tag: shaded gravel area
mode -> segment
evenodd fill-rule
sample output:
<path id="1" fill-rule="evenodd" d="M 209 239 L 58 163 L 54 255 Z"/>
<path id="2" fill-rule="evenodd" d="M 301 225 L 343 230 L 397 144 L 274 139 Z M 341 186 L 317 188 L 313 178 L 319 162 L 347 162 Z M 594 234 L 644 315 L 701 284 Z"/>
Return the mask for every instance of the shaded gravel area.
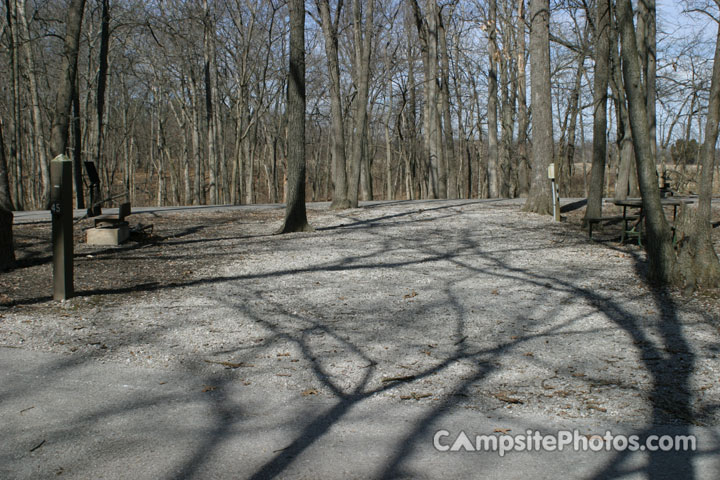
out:
<path id="1" fill-rule="evenodd" d="M 553 223 L 550 218 L 522 213 L 518 201 L 430 201 L 386 203 L 339 212 L 310 208 L 310 219 L 317 232 L 277 236 L 272 234 L 280 225 L 282 210 L 145 214 L 130 216 L 131 225 L 153 225 L 117 249 L 76 245 L 76 297 L 64 303 L 50 301 L 49 225 L 43 221 L 15 227 L 21 267 L 0 277 L 0 346 L 66 353 L 90 361 L 128 363 L 155 369 L 189 370 L 251 389 L 281 390 L 303 396 L 355 398 L 371 402 L 430 402 L 439 408 L 462 407 L 493 415 L 546 415 L 561 419 L 593 418 L 604 423 L 720 425 L 720 305 L 716 292 L 684 297 L 674 292 L 649 289 L 643 282 L 644 254 L 637 246 L 616 244 L 612 230 L 602 232 L 603 242 L 591 242 L 579 225 L 582 209 L 568 214 L 566 223 Z"/>

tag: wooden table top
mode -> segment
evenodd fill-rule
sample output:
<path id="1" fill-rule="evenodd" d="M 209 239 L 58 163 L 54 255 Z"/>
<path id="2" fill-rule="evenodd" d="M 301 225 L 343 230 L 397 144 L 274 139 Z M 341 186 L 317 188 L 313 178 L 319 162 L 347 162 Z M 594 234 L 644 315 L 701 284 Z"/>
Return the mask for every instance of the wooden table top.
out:
<path id="1" fill-rule="evenodd" d="M 666 206 L 680 206 L 680 205 L 693 203 L 696 199 L 689 198 L 685 197 L 662 197 L 661 200 L 661 205 Z M 641 198 L 628 198 L 624 200 L 615 200 L 611 201 L 618 206 L 637 207 L 641 207 L 643 206 Z"/>

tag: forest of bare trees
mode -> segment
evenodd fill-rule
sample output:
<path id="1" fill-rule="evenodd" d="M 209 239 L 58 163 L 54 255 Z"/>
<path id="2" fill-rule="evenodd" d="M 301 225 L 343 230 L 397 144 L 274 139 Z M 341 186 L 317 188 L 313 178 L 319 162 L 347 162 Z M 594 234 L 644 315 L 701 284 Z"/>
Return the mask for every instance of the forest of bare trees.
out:
<path id="1" fill-rule="evenodd" d="M 93 161 L 101 177 L 101 198 L 126 194 L 134 205 L 172 205 L 283 202 L 287 195 L 301 195 L 308 201 L 331 200 L 333 208 L 355 207 L 363 199 L 387 199 L 528 197 L 525 209 L 543 214 L 551 211 L 546 166 L 555 162 L 562 196 L 588 197 L 588 215 L 597 215 L 602 197 L 651 196 L 647 189 L 663 174 L 686 193 L 702 193 L 707 175 L 712 195 L 714 144 L 705 121 L 713 118 L 711 92 L 715 36 L 673 23 L 685 8 L 687 22 L 720 17 L 716 1 L 692 0 L 676 5 L 672 19 L 658 13 L 655 1 L 550 0 L 308 0 L 303 2 L 279 0 L 88 0 L 84 6 L 76 75 L 68 70 L 65 36 L 70 0 L 3 0 L 0 37 L 0 224 L 11 210 L 46 208 L 50 189 L 49 160 L 60 152 L 74 159 L 77 207 L 87 208 L 87 182 L 82 162 Z M 292 106 L 296 86 L 291 67 L 293 14 L 304 3 L 303 101 L 305 105 L 303 189 L 291 167 L 298 131 Z M 73 82 L 69 111 L 59 109 L 63 80 Z M 641 136 L 631 134 L 639 128 L 647 129 L 647 152 L 638 150 Z M 57 129 L 61 115 L 68 115 L 67 132 Z"/>

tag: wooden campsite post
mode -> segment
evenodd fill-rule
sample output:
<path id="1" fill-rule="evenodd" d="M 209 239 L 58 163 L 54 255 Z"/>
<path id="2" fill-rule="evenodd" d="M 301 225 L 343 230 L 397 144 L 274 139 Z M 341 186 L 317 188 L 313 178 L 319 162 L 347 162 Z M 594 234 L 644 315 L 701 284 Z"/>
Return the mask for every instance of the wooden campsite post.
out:
<path id="1" fill-rule="evenodd" d="M 52 229 L 53 264 L 53 280 L 54 290 L 53 295 L 55 300 L 66 300 L 72 297 L 74 293 L 73 268 L 73 229 L 72 180 L 72 162 L 66 155 L 59 155 L 51 161 L 51 201 Z"/>

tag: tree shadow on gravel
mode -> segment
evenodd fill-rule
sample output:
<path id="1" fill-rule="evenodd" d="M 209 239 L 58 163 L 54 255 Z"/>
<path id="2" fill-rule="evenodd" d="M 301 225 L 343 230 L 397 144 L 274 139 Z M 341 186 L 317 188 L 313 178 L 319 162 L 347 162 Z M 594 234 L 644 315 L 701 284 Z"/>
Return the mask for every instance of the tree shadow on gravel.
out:
<path id="1" fill-rule="evenodd" d="M 417 247 L 425 256 L 417 263 L 452 262 L 471 276 L 489 273 L 488 269 L 479 269 L 465 262 L 462 257 L 474 255 L 494 266 L 492 275 L 536 286 L 551 286 L 570 295 L 584 298 L 631 337 L 645 368 L 652 378 L 652 392 L 647 399 L 652 408 L 652 418 L 647 428 L 636 433 L 642 440 L 662 430 L 662 425 L 674 425 L 673 431 L 675 435 L 691 434 L 690 426 L 701 423 L 694 416 L 689 382 L 694 369 L 694 357 L 689 344 L 684 338 L 676 307 L 667 292 L 655 291 L 653 299 L 660 315 L 655 324 L 648 325 L 647 319 L 632 314 L 612 298 L 572 282 L 509 265 L 491 253 L 484 251 L 478 243 L 468 241 L 465 248 L 453 254 L 422 246 Z M 492 362 L 536 336 L 531 335 L 515 336 L 513 341 L 499 344 L 496 348 L 483 350 L 471 349 L 462 341 L 456 343 L 455 351 L 432 368 L 423 370 L 405 381 L 368 389 L 374 360 L 362 353 L 364 347 L 342 341 L 371 365 L 364 376 L 349 393 L 342 391 L 316 361 L 315 356 L 300 338 L 284 338 L 297 344 L 319 380 L 330 390 L 338 401 L 330 410 L 318 415 L 301 430 L 290 444 L 256 471 L 252 478 L 279 478 L 299 456 L 319 440 L 357 404 L 376 394 L 396 388 L 406 382 L 414 383 L 442 371 L 460 360 L 481 361 L 475 372 L 454 387 L 455 395 L 448 395 L 415 423 L 410 433 L 397 442 L 398 447 L 381 471 L 379 478 L 399 478 L 413 475 L 404 464 L 419 444 L 426 441 L 432 428 L 466 396 L 473 395 L 472 387 L 486 378 L 497 368 Z M 694 452 L 649 452 L 647 465 L 642 471 L 650 478 L 665 478 L 669 477 L 695 478 L 693 467 Z M 447 281 L 444 288 L 448 300 L 443 306 L 454 313 L 451 339 L 465 338 L 466 313 L 462 303 L 453 300 L 453 282 Z M 619 478 L 628 474 L 622 464 L 631 455 L 627 452 L 619 452 L 595 478 Z M 319 269 L 342 271 L 355 268 L 404 268 L 412 264 L 365 264 L 361 267 L 344 258 L 343 266 L 326 266 Z M 649 334 L 656 327 L 663 343 L 657 346 Z M 275 326 L 256 316 L 255 321 L 273 331 Z M 559 327 L 542 332 L 539 336 L 552 336 Z M 313 323 L 312 328 L 328 331 L 325 325 Z M 642 268 L 642 262 L 636 258 L 638 268 Z M 289 312 L 283 312 L 286 317 L 294 316 Z"/>
<path id="2" fill-rule="evenodd" d="M 537 285 L 549 282 L 555 288 L 586 299 L 615 324 L 630 335 L 646 370 L 652 377 L 652 391 L 647 399 L 652 408 L 652 418 L 646 428 L 633 433 L 643 442 L 651 435 L 670 433 L 682 436 L 693 435 L 692 426 L 704 425 L 693 411 L 690 378 L 694 372 L 694 356 L 691 346 L 684 336 L 683 328 L 677 313 L 677 307 L 668 292 L 662 289 L 652 290 L 654 304 L 660 313 L 659 317 L 649 325 L 647 319 L 632 314 L 611 298 L 570 282 L 507 265 L 503 262 L 484 253 L 478 244 L 476 253 L 503 268 L 498 276 Z M 591 477 L 600 479 L 613 478 L 623 478 L 627 475 L 643 473 L 649 478 L 696 478 L 693 461 L 701 455 L 717 455 L 720 451 L 720 442 L 716 442 L 715 447 L 702 453 L 690 451 L 655 451 L 647 452 L 647 465 L 643 468 L 624 469 L 623 464 L 633 453 L 626 451 L 616 453 L 603 469 Z M 419 438 L 426 438 L 431 426 L 437 424 L 437 419 L 456 402 L 453 398 L 449 398 L 420 421 L 412 433 L 399 443 L 402 447 L 389 463 L 381 478 L 396 478 L 404 476 L 401 466 L 413 449 L 413 443 Z M 643 260 L 634 255 L 636 269 L 639 275 L 647 268 Z M 480 373 L 459 388 L 466 388 L 481 377 Z M 660 335 L 659 341 L 652 340 L 650 333 L 651 329 Z M 468 264 L 464 268 L 473 269 Z M 668 425 L 673 428 L 662 427 Z"/>
<path id="3" fill-rule="evenodd" d="M 659 315 L 650 326 L 644 319 L 629 315 L 623 315 L 615 308 L 610 318 L 621 328 L 629 334 L 640 353 L 642 365 L 652 376 L 652 390 L 647 398 L 652 407 L 651 426 L 636 433 L 643 441 L 652 435 L 667 435 L 687 437 L 693 435 L 692 427 L 705 425 L 703 418 L 698 417 L 693 407 L 693 393 L 689 382 L 695 370 L 695 354 L 692 346 L 686 338 L 676 304 L 667 288 L 655 287 L 650 289 L 653 304 Z M 647 452 L 647 462 L 644 471 L 648 478 L 696 478 L 694 458 L 701 453 L 656 450 Z M 635 469 L 626 469 L 623 464 L 634 454 L 627 450 L 615 454 L 614 458 L 594 477 L 600 479 L 621 478 L 633 473 L 640 473 Z M 631 252 L 639 278 L 645 278 L 647 271 L 647 263 L 636 254 Z M 672 425 L 673 428 L 658 429 L 656 425 Z M 720 451 L 717 446 L 711 454 L 717 455 Z M 653 331 L 658 338 L 652 338 L 648 331 Z"/>
<path id="4" fill-rule="evenodd" d="M 82 295 L 118 295 L 139 291 L 150 292 L 195 286 L 218 286 L 217 304 L 270 332 L 261 347 L 230 345 L 222 354 L 235 354 L 248 361 L 275 345 L 294 345 L 318 382 L 335 402 L 327 409 L 307 415 L 285 447 L 269 455 L 250 475 L 250 479 L 283 478 L 298 458 L 325 437 L 357 405 L 378 394 L 395 393 L 444 372 L 461 361 L 473 366 L 472 371 L 452 384 L 452 391 L 430 405 L 398 442 L 386 461 L 377 466 L 375 478 L 411 478 L 414 473 L 408 459 L 427 444 L 430 434 L 464 399 L 478 395 L 478 387 L 501 368 L 501 360 L 509 358 L 526 344 L 537 339 L 564 339 L 567 329 L 582 317 L 574 316 L 564 321 L 556 321 L 564 306 L 557 304 L 535 319 L 515 316 L 514 335 L 487 332 L 494 345 L 482 347 L 468 339 L 474 315 L 466 301 L 459 297 L 459 289 L 470 281 L 485 289 L 490 281 L 504 281 L 523 288 L 542 288 L 570 299 L 581 299 L 628 335 L 651 381 L 650 395 L 644 399 L 653 412 L 647 426 L 634 433 L 644 438 L 671 424 L 674 434 L 692 434 L 692 427 L 706 421 L 694 411 L 690 380 L 696 369 L 696 356 L 683 328 L 677 306 L 667 291 L 652 290 L 652 302 L 658 314 L 645 317 L 629 311 L 622 302 L 583 283 L 583 272 L 571 272 L 561 276 L 512 264 L 515 250 L 534 251 L 541 257 L 546 250 L 565 247 L 561 244 L 514 247 L 510 239 L 531 234 L 531 228 L 520 229 L 508 226 L 500 233 L 509 239 L 500 248 L 486 249 L 482 242 L 483 226 L 451 232 L 433 238 L 421 237 L 398 244 L 398 239 L 384 234 L 387 228 L 397 228 L 399 217 L 415 224 L 411 211 L 369 219 L 351 218 L 353 227 L 377 238 L 377 248 L 342 256 L 324 263 L 241 275 L 224 275 L 160 285 L 137 285 L 121 289 L 98 289 L 86 291 Z M 419 267 L 427 270 L 437 300 L 416 303 L 407 319 L 428 311 L 447 311 L 443 342 L 450 347 L 435 355 L 431 364 L 397 380 L 383 381 L 379 368 L 384 360 L 368 349 L 366 338 L 350 336 L 326 320 L 328 305 L 308 303 L 306 312 L 295 312 L 281 301 L 268 297 L 275 283 L 253 288 L 250 282 L 286 280 L 300 283 L 305 274 L 340 274 L 367 270 L 406 271 L 409 276 Z M 238 434 L 234 428 L 241 422 L 242 407 L 223 393 L 238 377 L 197 371 L 199 380 L 218 389 L 203 398 L 212 419 L 194 452 L 173 468 L 174 478 L 200 478 L 217 451 Z M 640 468 L 626 466 L 635 453 L 617 451 L 593 478 L 620 478 L 630 474 L 643 474 L 649 478 L 697 478 L 693 461 L 704 452 L 645 452 L 646 465 Z M 354 362 L 363 368 L 348 388 L 346 379 L 331 371 L 311 339 L 318 331 L 343 347 Z M 402 322 L 396 326 L 398 347 L 409 348 L 409 341 L 402 345 L 402 337 L 422 327 Z M 85 421 L 98 424 L 118 411 L 111 408 L 89 412 Z M 91 355 L 67 360 L 56 368 L 74 368 L 80 363 L 95 360 Z M 413 256 L 394 261 L 378 261 L 391 257 L 400 248 L 412 250 Z M 245 292 L 238 298 L 222 297 L 219 290 L 232 286 Z M 147 400 L 124 404 L 123 411 L 146 408 Z M 162 341 L 163 329 L 142 332 L 158 343 Z M 249 302 L 252 298 L 263 300 L 272 317 Z M 127 333 L 114 348 L 132 344 L 133 331 Z M 452 276 L 440 275 L 440 267 L 448 264 L 455 270 Z M 341 235 L 345 226 L 326 228 L 328 234 Z M 644 269 L 644 261 L 635 255 L 636 271 Z M 285 240 L 275 237 L 278 248 L 290 248 Z M 476 456 L 474 460 L 478 472 L 484 468 Z M 460 205 L 423 210 L 428 213 Z M 376 304 L 375 310 L 382 313 L 386 305 Z M 522 301 L 507 297 L 508 304 Z M 397 321 L 389 313 L 386 322 Z M 14 395 L 24 395 L 21 386 Z M 538 231 L 549 228 L 540 224 Z"/>

